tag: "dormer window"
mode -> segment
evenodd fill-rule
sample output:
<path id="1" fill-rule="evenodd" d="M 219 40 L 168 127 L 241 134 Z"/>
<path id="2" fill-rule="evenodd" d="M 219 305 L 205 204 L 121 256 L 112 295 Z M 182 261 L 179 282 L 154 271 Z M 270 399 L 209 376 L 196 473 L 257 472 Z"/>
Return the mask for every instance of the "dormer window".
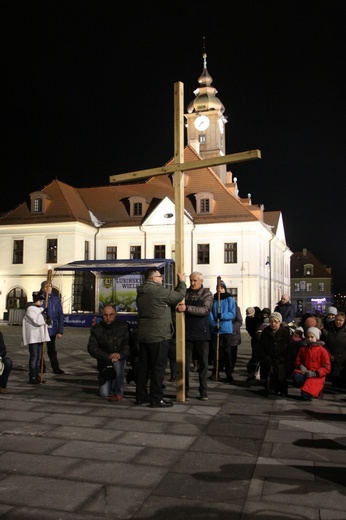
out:
<path id="1" fill-rule="evenodd" d="M 141 196 L 134 196 L 129 198 L 130 206 L 130 216 L 133 217 L 139 217 L 144 215 L 145 214 L 146 206 L 146 201 L 145 197 Z"/>
<path id="2" fill-rule="evenodd" d="M 313 276 L 314 272 L 314 266 L 311 264 L 305 264 L 304 267 L 304 276 Z"/>
<path id="3" fill-rule="evenodd" d="M 31 213 L 34 214 L 40 214 L 45 213 L 48 208 L 50 201 L 50 199 L 45 192 L 34 192 L 30 194 L 31 204 Z"/>
<path id="4" fill-rule="evenodd" d="M 200 192 L 195 195 L 197 207 L 197 213 L 200 214 L 209 214 L 213 212 L 214 204 L 215 203 L 213 194 L 209 192 Z"/>

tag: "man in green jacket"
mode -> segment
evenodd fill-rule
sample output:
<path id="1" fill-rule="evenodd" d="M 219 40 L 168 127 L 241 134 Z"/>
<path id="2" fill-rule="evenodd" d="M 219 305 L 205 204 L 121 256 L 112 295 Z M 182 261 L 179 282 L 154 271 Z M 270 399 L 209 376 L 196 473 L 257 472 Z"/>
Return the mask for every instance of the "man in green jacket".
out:
<path id="1" fill-rule="evenodd" d="M 162 286 L 162 274 L 156 269 L 150 269 L 146 270 L 144 283 L 137 287 L 138 330 L 139 354 L 138 369 L 136 387 L 136 404 L 150 403 L 151 407 L 165 408 L 173 406 L 173 402 L 164 400 L 162 386 L 165 370 L 167 365 L 169 342 L 173 334 L 173 327 L 171 311 L 186 295 L 186 275 L 177 273 L 178 281 L 177 287 L 173 290 Z M 150 389 L 148 394 L 147 385 L 150 374 Z"/>

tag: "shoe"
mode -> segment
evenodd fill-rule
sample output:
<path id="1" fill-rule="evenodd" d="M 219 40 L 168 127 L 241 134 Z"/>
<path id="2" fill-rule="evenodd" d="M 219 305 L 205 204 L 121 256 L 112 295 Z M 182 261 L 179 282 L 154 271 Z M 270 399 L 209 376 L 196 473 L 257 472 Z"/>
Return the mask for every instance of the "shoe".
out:
<path id="1" fill-rule="evenodd" d="M 134 376 L 133 378 L 134 373 L 133 369 L 130 368 L 127 373 L 126 377 L 126 381 L 129 385 L 133 380 L 135 382 Z"/>
<path id="2" fill-rule="evenodd" d="M 202 395 L 198 398 L 202 401 L 207 401 L 208 399 L 208 397 L 205 393 L 204 395 Z"/>
<path id="3" fill-rule="evenodd" d="M 145 404 L 150 402 L 149 399 L 150 398 L 146 398 L 144 399 L 140 399 L 142 400 L 136 399 L 136 405 L 140 405 Z"/>
<path id="4" fill-rule="evenodd" d="M 29 383 L 32 384 L 36 385 L 41 384 L 40 379 L 38 378 L 32 377 L 34 378 L 30 378 Z"/>
<path id="5" fill-rule="evenodd" d="M 189 394 L 186 394 L 185 397 L 185 401 L 189 401 L 190 399 Z"/>
<path id="6" fill-rule="evenodd" d="M 176 381 L 176 377 L 175 376 L 171 376 L 169 380 L 169 382 L 175 382 Z"/>
<path id="7" fill-rule="evenodd" d="M 173 402 L 171 401 L 165 401 L 163 398 L 161 401 L 154 403 L 156 402 L 151 403 L 150 406 L 152 408 L 168 408 L 173 407 Z"/>
<path id="8" fill-rule="evenodd" d="M 0 394 L 4 394 L 8 393 L 8 392 L 7 388 L 4 388 L 0 387 Z"/>
<path id="9" fill-rule="evenodd" d="M 108 401 L 113 402 L 118 402 L 122 400 L 123 396 L 121 395 L 114 395 L 110 397 L 109 396 Z"/>
<path id="10" fill-rule="evenodd" d="M 53 373 L 58 375 L 62 375 L 66 373 L 61 369 L 60 368 L 58 369 L 53 370 Z"/>
<path id="11" fill-rule="evenodd" d="M 317 398 L 322 399 L 324 397 L 324 393 L 322 390 L 317 397 Z M 1 393 L 1 388 L 0 391 Z"/>

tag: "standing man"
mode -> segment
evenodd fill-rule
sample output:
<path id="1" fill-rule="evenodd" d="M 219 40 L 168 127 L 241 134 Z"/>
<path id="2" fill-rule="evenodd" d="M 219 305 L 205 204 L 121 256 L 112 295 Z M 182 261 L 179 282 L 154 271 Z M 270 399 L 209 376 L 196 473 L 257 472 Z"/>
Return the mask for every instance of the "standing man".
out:
<path id="1" fill-rule="evenodd" d="M 178 281 L 177 287 L 173 290 L 167 288 L 162 285 L 162 274 L 156 269 L 151 268 L 146 271 L 144 283 L 137 287 L 138 329 L 139 353 L 136 393 L 136 401 L 138 405 L 149 402 L 152 408 L 165 408 L 173 406 L 173 402 L 164 400 L 163 396 L 162 385 L 167 365 L 169 342 L 173 335 L 172 310 L 184 297 L 186 292 L 186 275 L 177 273 Z M 148 395 L 147 384 L 150 375 L 150 390 Z"/>
<path id="2" fill-rule="evenodd" d="M 91 327 L 87 349 L 90 355 L 97 360 L 97 367 L 99 374 L 98 378 L 99 384 L 99 393 L 101 397 L 107 398 L 112 402 L 118 402 L 122 400 L 123 394 L 125 370 L 127 359 L 130 354 L 129 337 L 129 327 L 127 322 L 121 319 L 117 319 L 117 313 L 114 305 L 106 305 L 102 310 L 102 321 Z"/>
<path id="3" fill-rule="evenodd" d="M 274 312 L 279 312 L 282 316 L 282 321 L 288 325 L 293 325 L 294 323 L 294 318 L 295 314 L 293 305 L 291 304 L 289 300 L 289 296 L 285 294 L 283 294 L 280 301 L 277 303 Z"/>
<path id="4" fill-rule="evenodd" d="M 211 310 L 213 302 L 213 296 L 210 290 L 203 287 L 203 275 L 199 272 L 193 272 L 190 276 L 190 287 L 186 292 L 186 296 L 185 303 L 180 303 L 177 308 L 178 312 L 185 312 L 185 328 L 186 342 L 185 346 L 186 354 L 185 379 L 185 384 L 186 394 L 185 399 L 189 400 L 189 369 L 193 354 L 194 346 L 197 357 L 199 377 L 199 386 L 200 400 L 204 401 L 208 400 L 207 385 L 209 343 L 211 339 L 209 325 L 209 314 Z"/>
<path id="5" fill-rule="evenodd" d="M 213 369 L 211 379 L 216 380 L 216 372 L 219 373 L 224 367 L 226 375 L 226 382 L 233 383 L 232 348 L 231 338 L 233 331 L 233 321 L 236 316 L 236 304 L 234 299 L 226 290 L 226 284 L 221 280 L 219 290 L 214 295 L 212 307 L 209 317 L 209 321 L 212 335 L 213 361 Z"/>
<path id="6" fill-rule="evenodd" d="M 51 325 L 48 329 L 50 339 L 47 343 L 47 351 L 50 361 L 53 373 L 59 375 L 64 374 L 64 370 L 60 369 L 56 348 L 56 338 L 61 339 L 63 334 L 64 322 L 63 312 L 60 298 L 52 293 L 52 284 L 46 280 L 41 283 L 41 291 L 44 295 L 46 300 L 46 296 L 48 293 L 48 303 L 47 308 L 48 315 L 51 320 Z"/>

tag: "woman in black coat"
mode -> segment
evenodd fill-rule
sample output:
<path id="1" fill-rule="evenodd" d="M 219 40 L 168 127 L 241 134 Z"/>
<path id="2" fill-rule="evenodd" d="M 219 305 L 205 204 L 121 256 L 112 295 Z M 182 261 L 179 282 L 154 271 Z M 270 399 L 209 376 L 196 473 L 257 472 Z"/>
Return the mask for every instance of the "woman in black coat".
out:
<path id="1" fill-rule="evenodd" d="M 265 327 L 260 336 L 259 342 L 259 346 L 261 358 L 261 379 L 265 379 L 265 386 L 268 394 L 274 394 L 286 396 L 288 387 L 287 378 L 290 374 L 291 364 L 291 352 L 290 345 L 291 337 L 289 328 L 282 324 L 282 318 L 281 314 L 277 312 L 272 312 L 269 318 L 269 325 Z"/>

